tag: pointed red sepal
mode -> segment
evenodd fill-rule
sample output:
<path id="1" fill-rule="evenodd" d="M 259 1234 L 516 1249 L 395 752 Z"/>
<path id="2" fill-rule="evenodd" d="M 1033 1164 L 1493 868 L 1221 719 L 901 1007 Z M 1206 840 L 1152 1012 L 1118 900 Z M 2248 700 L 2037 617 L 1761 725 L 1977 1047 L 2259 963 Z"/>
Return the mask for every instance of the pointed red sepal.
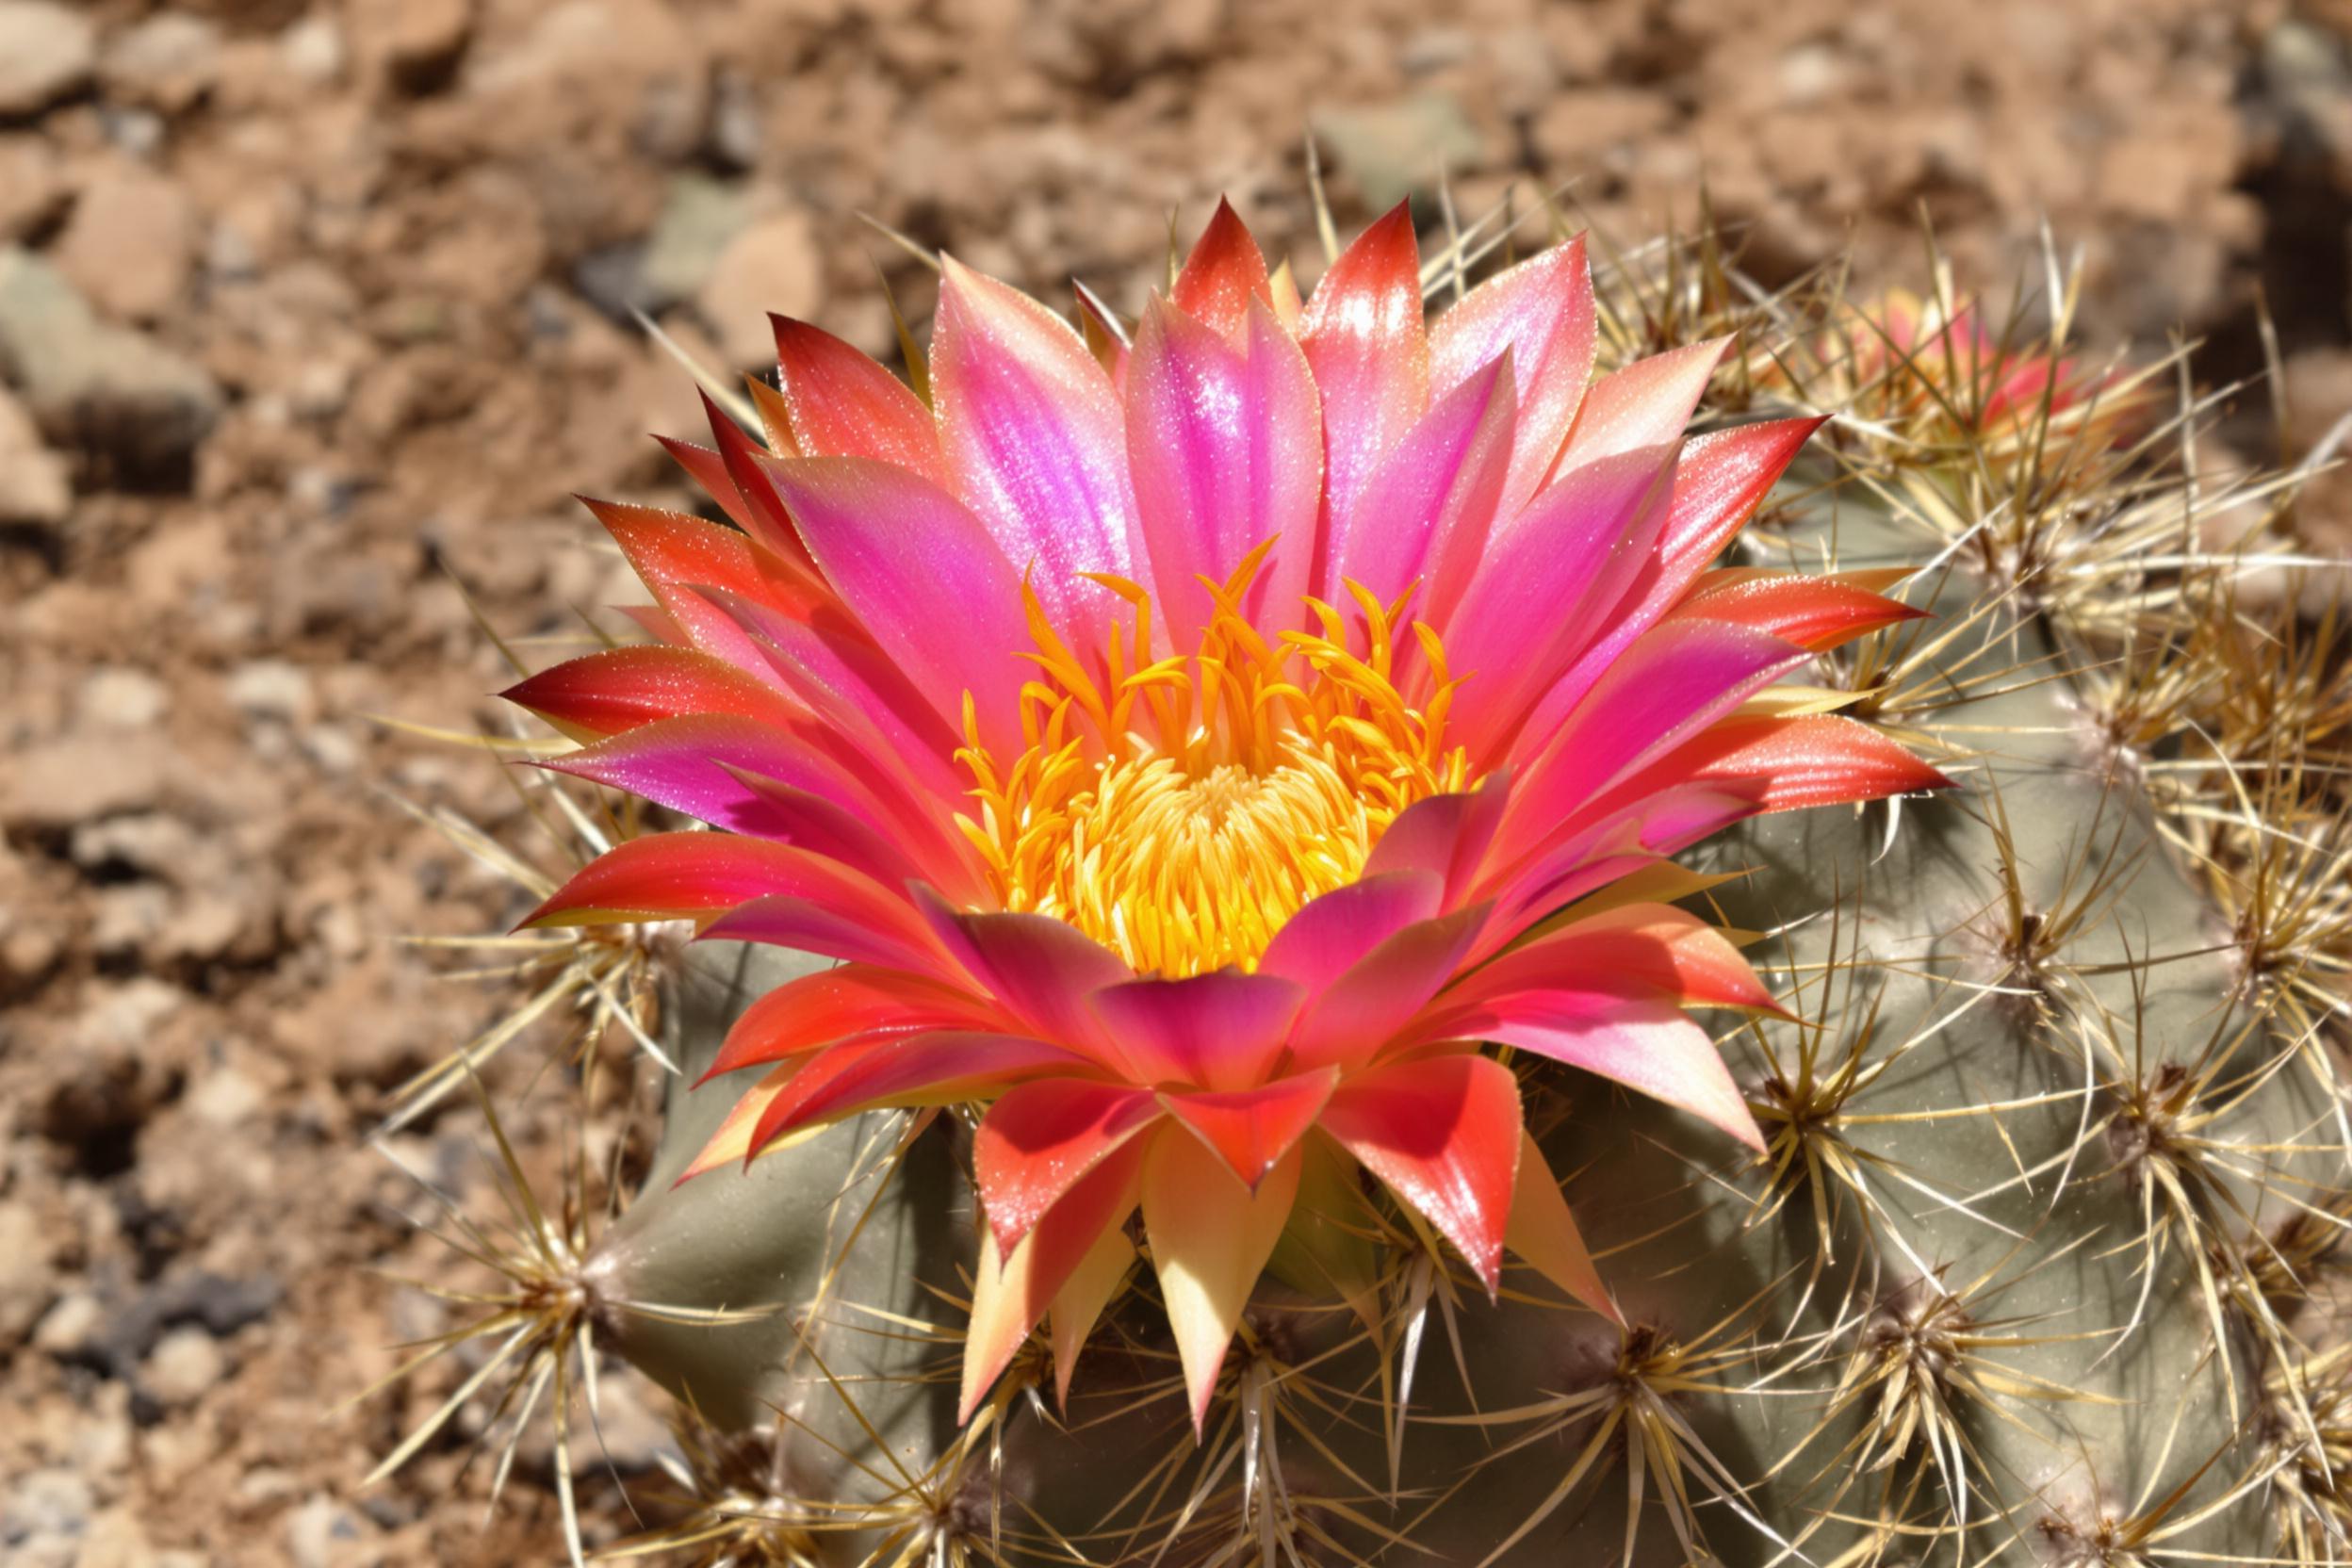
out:
<path id="1" fill-rule="evenodd" d="M 754 1131 L 750 1146 L 754 1154 L 773 1139 L 805 1127 L 838 1120 L 872 1107 L 942 1104 L 999 1092 L 1004 1086 L 1046 1075 L 1087 1071 L 1088 1062 L 1046 1042 L 1007 1036 L 964 1032 L 941 1032 L 842 1042 L 814 1056 L 769 1107 Z"/>
<path id="2" fill-rule="evenodd" d="M 1000 1250 L 1009 1255 L 1028 1233 L 1093 1168 L 1164 1116 L 1151 1092 L 1122 1085 L 1054 1077 L 1011 1089 L 988 1108 L 973 1136 L 975 1181 Z"/>
<path id="3" fill-rule="evenodd" d="M 898 377 L 848 343 L 808 323 L 772 314 L 783 400 L 789 411 L 800 455 L 873 458 L 910 469 L 942 489 L 949 484 L 931 412 Z"/>
<path id="4" fill-rule="evenodd" d="M 736 1021 L 699 1084 L 720 1075 L 796 1055 L 854 1037 L 945 1029 L 986 1030 L 997 1021 L 983 1002 L 932 979 L 851 963 L 799 977 L 757 998 Z"/>
<path id="5" fill-rule="evenodd" d="M 674 832 L 625 840 L 574 874 L 517 926 L 595 924 L 626 920 L 703 918 L 799 885 L 807 852 L 735 835 L 712 832 Z"/>
<path id="6" fill-rule="evenodd" d="M 1598 1273 L 1559 1183 L 1532 1137 L 1524 1134 L 1518 1170 L 1506 1238 L 1508 1249 L 1560 1289 L 1621 1326 L 1624 1315 Z"/>
<path id="7" fill-rule="evenodd" d="M 1952 780 L 1870 725 L 1838 714 L 1788 717 L 1733 718 L 1720 722 L 1626 783 L 1612 798 L 1633 799 L 1686 782 L 1712 785 L 1755 797 L 1759 810 L 1768 812 L 1860 801 L 1950 788 Z"/>
<path id="8" fill-rule="evenodd" d="M 1188 256 L 1173 286 L 1172 302 L 1176 307 L 1229 338 L 1244 320 L 1251 297 L 1271 302 L 1268 270 L 1257 242 L 1226 199 L 1220 199 L 1216 211 Z"/>
<path id="9" fill-rule="evenodd" d="M 779 689 L 722 660 L 695 649 L 663 646 L 628 646 L 605 650 L 554 665 L 506 689 L 499 694 L 547 720 L 573 739 L 588 742 L 678 715 L 710 713 L 735 716 L 772 726 L 788 726 L 805 716 L 805 710 Z"/>
<path id="10" fill-rule="evenodd" d="M 1521 1146 L 1522 1114 L 1516 1081 L 1510 1070 L 1484 1056 L 1469 1054 L 1404 1062 L 1353 1077 L 1333 1093 L 1320 1124 L 1380 1180 L 1430 1221 L 1459 1250 L 1492 1294 L 1496 1288 Z"/>
<path id="11" fill-rule="evenodd" d="M 1118 1282 L 1115 1275 L 1105 1283 L 1113 1261 L 1121 1276 L 1132 1252 L 1117 1230 L 1138 1202 L 1139 1177 L 1150 1140 L 1143 1139 L 1113 1153 L 1082 1177 L 1010 1254 L 1000 1253 L 992 1226 L 984 1225 L 965 1347 L 957 1420 L 966 1424 L 1049 1307 L 1055 1311 L 1056 1387 L 1065 1396 L 1078 1345 Z"/>
<path id="12" fill-rule="evenodd" d="M 1288 1078 L 1258 1088 L 1226 1093 L 1160 1093 L 1157 1102 L 1202 1140 L 1252 1191 L 1315 1123 L 1339 1080 L 1339 1070 L 1334 1067 Z"/>
<path id="13" fill-rule="evenodd" d="M 1849 575 L 1816 577 L 1778 572 L 1723 571 L 1704 576 L 1668 619 L 1690 617 L 1732 622 L 1768 632 L 1812 651 L 1831 649 L 1881 628 L 1926 616 L 1929 612 L 1886 597 Z"/>

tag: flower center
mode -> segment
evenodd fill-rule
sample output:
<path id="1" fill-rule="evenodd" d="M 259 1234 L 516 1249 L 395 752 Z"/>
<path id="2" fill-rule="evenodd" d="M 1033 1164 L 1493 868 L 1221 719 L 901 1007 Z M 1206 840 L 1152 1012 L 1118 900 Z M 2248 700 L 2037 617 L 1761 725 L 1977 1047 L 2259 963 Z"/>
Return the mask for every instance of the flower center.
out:
<path id="1" fill-rule="evenodd" d="M 1135 622 L 1090 664 L 1071 655 L 1030 600 L 1037 678 L 1022 694 L 1025 751 L 1004 767 L 970 726 L 960 760 L 973 776 L 978 811 L 957 819 L 987 862 L 1005 909 L 1056 916 L 1119 954 L 1137 972 L 1186 977 L 1231 965 L 1251 970 L 1269 940 L 1306 902 L 1357 879 L 1385 827 L 1414 801 L 1468 787 L 1467 755 L 1443 740 L 1453 688 L 1437 637 L 1418 622 L 1401 647 L 1396 633 L 1406 599 L 1390 606 L 1350 584 L 1362 618 L 1353 623 L 1321 600 L 1306 600 L 1321 629 L 1263 637 L 1238 608 L 1266 553 L 1262 546 L 1223 586 L 1204 582 L 1215 604 L 1195 656 L 1152 660 L 1150 596 L 1125 580 L 1099 579 L 1135 607 Z"/>

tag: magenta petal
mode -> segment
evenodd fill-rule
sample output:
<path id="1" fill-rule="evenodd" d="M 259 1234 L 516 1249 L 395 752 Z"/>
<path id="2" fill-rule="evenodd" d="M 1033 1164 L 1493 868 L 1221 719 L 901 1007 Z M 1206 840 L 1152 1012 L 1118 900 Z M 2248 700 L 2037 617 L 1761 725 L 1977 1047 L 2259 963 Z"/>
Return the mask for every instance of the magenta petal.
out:
<path id="1" fill-rule="evenodd" d="M 655 722 L 545 761 L 540 766 L 633 793 L 711 825 L 763 837 L 764 808 L 737 773 L 756 774 L 816 792 L 878 827 L 890 819 L 867 790 L 840 766 L 785 730 L 730 715 L 701 714 Z"/>
<path id="2" fill-rule="evenodd" d="M 1580 236 L 1516 265 L 1481 284 L 1437 318 L 1430 331 L 1432 397 L 1441 399 L 1507 350 L 1511 355 L 1517 380 L 1518 421 L 1500 512 L 1507 518 L 1523 507 L 1550 471 L 1585 393 L 1595 348 L 1596 315 L 1584 239 Z"/>
<path id="3" fill-rule="evenodd" d="M 814 1058 L 767 1112 L 754 1139 L 755 1148 L 795 1127 L 838 1119 L 873 1106 L 938 1103 L 995 1092 L 1005 1085 L 1047 1074 L 1089 1071 L 1093 1064 L 1044 1041 L 986 1033 L 946 1032 L 890 1037 L 869 1045 L 837 1046 Z"/>
<path id="4" fill-rule="evenodd" d="M 1131 977 L 1133 972 L 1114 954 L 1063 921 L 1033 913 L 961 914 L 936 898 L 917 896 L 930 928 L 992 997 L 1037 1032 L 1108 1061 L 1124 1062 L 1086 999 L 1090 993 Z"/>
<path id="5" fill-rule="evenodd" d="M 1254 1088 L 1225 1092 L 1187 1093 L 1162 1092 L 1157 1100 L 1168 1112 L 1225 1161 L 1230 1169 L 1253 1190 L 1315 1123 L 1340 1079 L 1338 1068 L 1290 1076 Z"/>
<path id="6" fill-rule="evenodd" d="M 1455 676 L 1467 678 L 1455 698 L 1448 720 L 1478 760 L 1498 760 L 1528 708 L 1558 678 L 1636 575 L 1651 565 L 1652 547 L 1665 518 L 1675 449 L 1670 445 L 1615 455 L 1572 470 L 1545 490 L 1494 538 L 1457 610 L 1443 621 L 1447 660 Z"/>
<path id="7" fill-rule="evenodd" d="M 1457 974 L 1487 924 L 1489 906 L 1477 905 L 1408 927 L 1382 941 L 1311 1003 L 1291 1034 L 1292 1060 L 1300 1070 L 1331 1062 L 1351 1070 L 1371 1060 Z"/>
<path id="8" fill-rule="evenodd" d="M 918 865 L 899 844 L 855 813 L 821 794 L 771 778 L 731 768 L 727 769 L 757 802 L 743 811 L 748 831 L 835 859 L 890 888 L 924 878 L 936 869 Z"/>
<path id="9" fill-rule="evenodd" d="M 1545 740 L 1607 669 L 1686 595 L 1692 581 L 1738 531 L 1821 420 L 1801 418 L 1755 424 L 1696 436 L 1684 445 L 1653 560 L 1595 623 L 1607 629 L 1575 655 L 1575 662 L 1541 699 L 1523 729 L 1528 742 Z"/>
<path id="10" fill-rule="evenodd" d="M 1080 576 L 1091 572 L 1134 579 L 1143 563 L 1127 462 L 1125 430 L 1119 400 L 1105 371 L 1069 325 L 1010 286 L 979 275 L 947 259 L 930 361 L 932 384 L 943 447 L 959 498 L 980 516 L 1016 574 L 1026 577 L 1062 634 L 1084 650 L 1102 646 L 1121 608 L 1112 593 Z"/>
<path id="11" fill-rule="evenodd" d="M 1220 1090 L 1256 1087 L 1276 1057 L 1306 995 L 1300 986 L 1276 976 L 1226 970 L 1182 979 L 1145 979 L 1108 987 L 1092 994 L 1088 1002 L 1143 1081 Z"/>
<path id="12" fill-rule="evenodd" d="M 1335 576 L 1326 587 L 1360 583 L 1387 604 L 1418 579 L 1424 582 L 1413 613 L 1440 625 L 1478 565 L 1494 521 L 1511 452 L 1517 399 L 1507 352 L 1433 404 L 1379 463 L 1348 515 L 1336 519 L 1328 548 L 1335 561 Z"/>
<path id="13" fill-rule="evenodd" d="M 1031 645 L 1017 575 L 974 515 L 939 488 L 907 469 L 864 458 L 813 458 L 772 465 L 776 484 L 820 567 L 877 643 L 887 649 L 946 721 L 960 729 L 963 696 L 972 693 L 987 740 L 1016 751 L 1021 734 L 1018 695 L 1028 670 L 1017 656 Z"/>
<path id="14" fill-rule="evenodd" d="M 839 907 L 838 901 L 776 894 L 740 905 L 703 928 L 703 939 L 761 943 L 856 963 L 898 970 L 956 984 L 971 984 L 924 933 L 877 922 Z"/>
<path id="15" fill-rule="evenodd" d="M 1317 897 L 1300 907 L 1273 938 L 1259 959 L 1258 972 L 1291 979 L 1314 993 L 1328 986 L 1381 941 L 1414 922 L 1428 919 L 1439 911 L 1445 885 L 1443 874 L 1427 870 L 1407 870 L 1368 876 Z"/>
<path id="16" fill-rule="evenodd" d="M 1287 625 L 1295 618 L 1313 546 L 1321 479 L 1318 404 L 1301 351 L 1261 305 L 1243 306 L 1249 328 L 1238 348 L 1207 326 L 1156 301 L 1146 311 L 1130 362 L 1126 411 L 1128 451 L 1159 604 L 1174 649 L 1190 649 L 1212 607 L 1202 577 L 1221 583 L 1257 545 L 1276 540 L 1274 555 L 1263 570 L 1250 607 L 1266 606 L 1270 623 Z"/>
<path id="17" fill-rule="evenodd" d="M 1730 339 L 1720 338 L 1678 348 L 1634 363 L 1596 382 L 1585 396 L 1558 465 L 1562 471 L 1609 456 L 1681 438 Z"/>
<path id="18" fill-rule="evenodd" d="M 1417 248 L 1409 204 L 1401 203 L 1355 239 L 1319 282 L 1300 318 L 1298 337 L 1321 396 L 1325 432 L 1325 546 L 1310 575 L 1310 591 L 1329 599 L 1338 591 L 1328 531 L 1348 517 L 1379 462 L 1421 415 L 1428 403 L 1429 362 L 1420 290 Z"/>
<path id="19" fill-rule="evenodd" d="M 1635 644 L 1600 680 L 1523 775 L 1497 847 L 1506 860 L 1539 841 L 1620 777 L 1723 717 L 1758 689 L 1805 661 L 1804 652 L 1771 635 L 1718 623 L 1690 621 L 1657 628 Z"/>
<path id="20" fill-rule="evenodd" d="M 1670 1003 L 1566 991 L 1521 993 L 1494 1003 L 1464 1022 L 1464 1032 L 1578 1067 L 1698 1117 L 1748 1147 L 1761 1151 L 1764 1143 L 1753 1117 L 1709 1034 Z"/>
<path id="21" fill-rule="evenodd" d="M 1431 796 L 1405 809 L 1382 835 L 1366 862 L 1364 879 L 1396 871 L 1423 871 L 1443 878 L 1442 909 L 1459 907 L 1477 882 L 1513 790 L 1507 772 L 1497 771 L 1471 792 Z"/>

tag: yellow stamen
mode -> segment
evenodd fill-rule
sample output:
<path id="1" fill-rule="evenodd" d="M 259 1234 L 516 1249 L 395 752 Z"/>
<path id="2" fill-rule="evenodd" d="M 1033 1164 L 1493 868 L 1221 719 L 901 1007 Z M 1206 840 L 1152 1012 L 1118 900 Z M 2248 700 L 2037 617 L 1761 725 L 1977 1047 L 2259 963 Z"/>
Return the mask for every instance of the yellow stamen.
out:
<path id="1" fill-rule="evenodd" d="M 1239 608 L 1267 551 L 1260 546 L 1223 585 L 1201 580 L 1215 605 L 1194 657 L 1152 659 L 1150 596 L 1124 579 L 1097 579 L 1135 608 L 1133 624 L 1090 666 L 1054 634 L 1033 594 L 1027 606 L 1039 673 L 1021 692 L 1022 754 L 1006 765 L 988 753 L 967 700 L 965 764 L 979 810 L 957 820 L 988 866 L 1006 908 L 1060 917 L 1119 953 L 1139 972 L 1186 976 L 1234 964 L 1251 970 L 1270 939 L 1305 902 L 1357 879 L 1387 825 L 1415 801 L 1469 786 L 1467 754 L 1444 743 L 1445 718 L 1455 685 L 1435 632 L 1413 621 L 1413 643 L 1398 646 L 1409 593 L 1391 606 L 1351 582 L 1359 646 L 1350 648 L 1350 622 L 1334 607 L 1309 599 L 1319 632 L 1287 631 L 1269 644 Z M 1398 680 L 1429 695 L 1415 707 Z M 1398 658 L 1417 651 L 1420 662 L 1406 672 Z"/>

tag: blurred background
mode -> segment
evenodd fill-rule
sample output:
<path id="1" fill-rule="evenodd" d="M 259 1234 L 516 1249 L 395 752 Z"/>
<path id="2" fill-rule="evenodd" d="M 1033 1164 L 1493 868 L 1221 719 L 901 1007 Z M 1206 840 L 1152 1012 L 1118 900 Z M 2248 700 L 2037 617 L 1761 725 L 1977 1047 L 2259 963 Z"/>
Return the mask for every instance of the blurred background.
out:
<path id="1" fill-rule="evenodd" d="M 511 996 L 435 976 L 452 967 L 400 939 L 504 928 L 529 898 L 400 808 L 454 811 L 554 868 L 498 762 L 377 722 L 498 727 L 502 667 L 458 583 L 501 634 L 551 639 L 629 590 L 571 491 L 687 504 L 647 430 L 694 435 L 701 419 L 687 377 L 635 324 L 641 311 L 708 364 L 755 370 L 769 354 L 763 310 L 810 318 L 879 354 L 893 347 L 885 280 L 919 329 L 932 307 L 927 270 L 858 214 L 1067 304 L 1073 275 L 1130 312 L 1222 193 L 1310 280 L 1320 270 L 1302 148 L 1316 138 L 1344 225 L 1410 194 L 1432 225 L 1441 169 L 1462 213 L 1557 186 L 1621 243 L 1697 220 L 1702 183 L 1768 286 L 1849 255 L 1861 287 L 1928 285 L 1926 222 L 1964 286 L 2001 301 L 2042 274 L 2044 236 L 2083 263 L 2082 325 L 2099 349 L 2201 338 L 2197 375 L 2214 384 L 2262 372 L 2266 312 L 2284 376 L 2246 390 L 2217 440 L 2249 461 L 2295 460 L 2352 408 L 2352 13 L 2346 0 L 1727 0 L 1338 4 L 1329 0 L 224 0 L 182 6 L 0 0 L 0 1560 L 31 1566 L 548 1561 L 559 1551 L 546 1446 L 527 1444 L 494 1522 L 482 1524 L 492 1464 L 466 1462 L 471 1412 L 389 1485 L 356 1483 L 453 1381 L 443 1376 L 341 1408 L 444 1316 L 370 1270 L 446 1278 L 448 1259 L 400 1219 L 416 1189 L 362 1146 L 392 1086 L 498 1016 Z M 476 1120 L 462 1115 L 408 1128 L 394 1152 L 440 1183 L 482 1190 Z M 2323 479 L 2296 515 L 2311 549 L 2352 554 L 2352 485 Z M 662 1431 L 616 1394 L 604 1432 L 613 1469 L 643 1480 Z M 549 1156 L 551 1092 L 515 1119 L 527 1159 Z M 628 1514 L 604 1478 L 586 1483 L 592 1528 L 609 1539 Z"/>

